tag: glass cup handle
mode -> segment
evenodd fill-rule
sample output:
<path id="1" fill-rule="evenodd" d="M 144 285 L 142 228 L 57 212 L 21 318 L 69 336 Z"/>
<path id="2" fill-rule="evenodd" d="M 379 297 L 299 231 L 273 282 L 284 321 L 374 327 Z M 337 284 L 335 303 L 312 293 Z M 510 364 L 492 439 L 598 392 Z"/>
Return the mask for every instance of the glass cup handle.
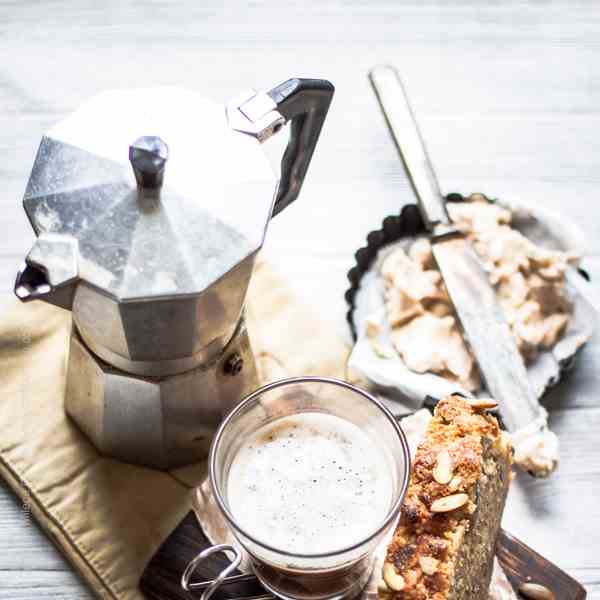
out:
<path id="1" fill-rule="evenodd" d="M 242 556 L 238 549 L 231 545 L 227 544 L 218 544 L 205 549 L 188 564 L 181 578 L 181 587 L 187 592 L 203 591 L 200 600 L 209 600 L 214 593 L 223 585 L 248 581 L 256 581 L 257 577 L 253 574 L 241 574 L 230 576 L 231 572 L 238 568 L 241 562 Z M 189 582 L 193 574 L 201 563 L 214 554 L 221 552 L 230 552 L 234 557 L 231 563 L 220 572 L 215 579 L 193 583 Z M 271 594 L 266 594 L 250 597 L 230 599 L 231 600 L 273 600 L 275 597 Z"/>

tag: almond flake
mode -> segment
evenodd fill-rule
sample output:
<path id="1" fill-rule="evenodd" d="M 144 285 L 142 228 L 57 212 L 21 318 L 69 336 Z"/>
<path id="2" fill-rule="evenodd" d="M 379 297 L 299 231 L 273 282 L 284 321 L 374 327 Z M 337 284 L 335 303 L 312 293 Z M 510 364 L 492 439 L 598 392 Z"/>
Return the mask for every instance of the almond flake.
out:
<path id="1" fill-rule="evenodd" d="M 419 558 L 419 563 L 422 570 L 425 575 L 433 575 L 437 570 L 439 562 L 438 560 L 432 557 L 428 556 L 423 556 Z"/>
<path id="2" fill-rule="evenodd" d="M 469 398 L 467 400 L 473 410 L 477 411 L 497 408 L 498 404 L 495 400 L 486 398 L 474 399 Z"/>
<path id="3" fill-rule="evenodd" d="M 453 511 L 465 505 L 468 500 L 468 495 L 463 493 L 458 493 L 435 500 L 431 505 L 430 510 L 435 513 L 441 513 Z"/>
<path id="4" fill-rule="evenodd" d="M 383 568 L 383 578 L 385 582 L 390 589 L 394 591 L 402 591 L 405 586 L 405 581 L 402 575 L 398 574 L 393 564 L 388 562 L 385 562 Z"/>
<path id="5" fill-rule="evenodd" d="M 555 596 L 553 592 L 544 586 L 539 584 L 533 583 L 523 583 L 519 588 L 519 593 L 523 596 L 532 600 L 555 600 Z"/>
<path id="6" fill-rule="evenodd" d="M 439 483 L 444 485 L 450 482 L 453 476 L 454 465 L 451 456 L 447 450 L 443 450 L 437 455 L 436 464 L 433 471 L 433 478 Z"/>
<path id="7" fill-rule="evenodd" d="M 462 483 L 462 478 L 459 476 L 454 476 L 448 485 L 448 489 L 453 492 L 459 489 L 459 488 Z"/>

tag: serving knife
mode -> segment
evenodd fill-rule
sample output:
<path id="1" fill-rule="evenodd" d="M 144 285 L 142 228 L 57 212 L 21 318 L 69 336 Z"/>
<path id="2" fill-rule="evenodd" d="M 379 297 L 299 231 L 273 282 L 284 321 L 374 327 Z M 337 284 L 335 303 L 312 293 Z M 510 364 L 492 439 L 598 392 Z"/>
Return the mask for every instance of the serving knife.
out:
<path id="1" fill-rule="evenodd" d="M 556 466 L 556 460 L 530 455 L 536 452 L 544 454 L 543 444 L 557 445 L 556 437 L 547 428 L 547 413 L 540 404 L 530 384 L 525 365 L 485 269 L 464 233 L 455 228 L 449 217 L 435 172 L 404 87 L 396 69 L 386 65 L 375 67 L 368 75 L 416 197 L 424 223 L 430 235 L 433 255 L 445 284 L 466 340 L 471 348 L 488 391 L 497 403 L 505 426 L 513 434 L 513 444 L 526 444 L 520 448 L 516 447 L 515 457 L 532 475 L 547 476 Z"/>

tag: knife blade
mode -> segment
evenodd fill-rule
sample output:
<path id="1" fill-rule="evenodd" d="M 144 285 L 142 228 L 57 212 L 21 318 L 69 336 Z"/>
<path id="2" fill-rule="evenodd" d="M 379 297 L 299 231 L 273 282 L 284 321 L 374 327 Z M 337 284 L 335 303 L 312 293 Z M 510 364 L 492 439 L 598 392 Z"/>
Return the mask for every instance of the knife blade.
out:
<path id="1" fill-rule="evenodd" d="M 463 237 L 456 237 L 432 243 L 432 251 L 456 312 L 490 394 L 498 403 L 505 424 L 509 431 L 515 431 L 539 417 L 539 403 L 531 388 L 525 366 L 503 312 L 485 271 L 469 242 Z"/>
<path id="2" fill-rule="evenodd" d="M 470 243 L 462 233 L 454 228 L 446 210 L 445 202 L 405 89 L 395 68 L 390 66 L 379 66 L 371 70 L 369 77 L 416 197 L 426 227 L 429 232 L 434 257 L 447 289 L 466 340 L 471 348 L 488 391 L 498 404 L 505 424 L 509 432 L 518 432 L 531 427 L 534 422 L 541 423 L 545 429 L 547 414 L 532 390 L 524 363 L 485 270 Z M 547 475 L 554 467 L 553 463 L 535 474 Z"/>

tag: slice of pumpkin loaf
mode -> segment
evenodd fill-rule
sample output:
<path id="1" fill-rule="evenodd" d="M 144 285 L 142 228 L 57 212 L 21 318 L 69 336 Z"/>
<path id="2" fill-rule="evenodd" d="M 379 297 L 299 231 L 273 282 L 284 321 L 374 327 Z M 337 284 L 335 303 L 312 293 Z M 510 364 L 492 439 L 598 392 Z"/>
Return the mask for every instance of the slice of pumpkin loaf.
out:
<path id="1" fill-rule="evenodd" d="M 512 451 L 495 418 L 484 411 L 496 405 L 490 400 L 469 400 L 456 396 L 450 396 L 440 401 L 414 458 L 410 485 L 402 509 L 398 526 L 388 547 L 383 573 L 384 585 L 381 590 L 382 594 L 395 600 L 487 600 L 493 562 L 496 537 L 500 524 L 510 477 Z"/>

